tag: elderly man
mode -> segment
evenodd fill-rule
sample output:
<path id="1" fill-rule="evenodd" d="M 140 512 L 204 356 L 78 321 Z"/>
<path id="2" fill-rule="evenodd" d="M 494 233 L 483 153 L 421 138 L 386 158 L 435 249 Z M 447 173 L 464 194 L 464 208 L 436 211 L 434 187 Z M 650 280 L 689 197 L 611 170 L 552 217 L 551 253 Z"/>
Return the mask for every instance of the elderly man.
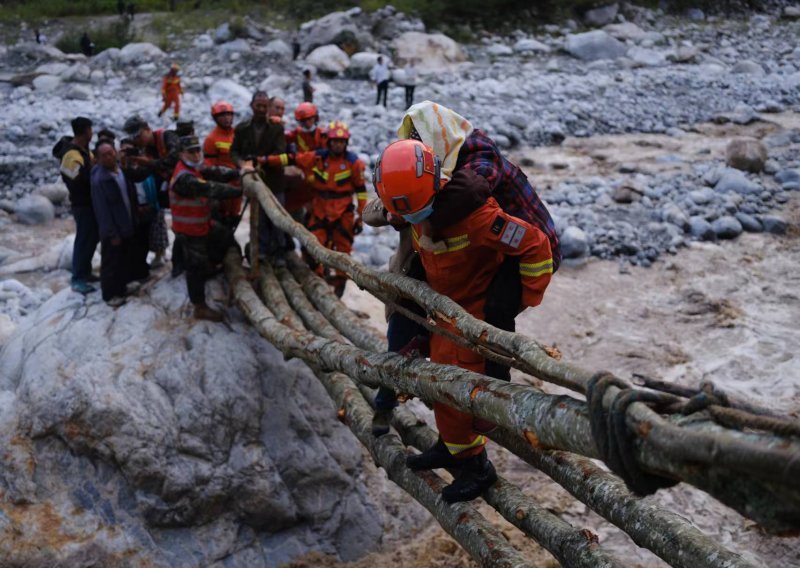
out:
<path id="1" fill-rule="evenodd" d="M 270 121 L 268 117 L 270 98 L 265 91 L 256 91 L 251 100 L 252 117 L 240 123 L 235 127 L 233 143 L 231 147 L 231 157 L 238 167 L 243 167 L 246 162 L 257 162 L 263 166 L 260 172 L 261 178 L 282 204 L 285 200 L 286 183 L 281 163 L 274 165 L 265 163 L 267 156 L 284 154 L 286 150 L 286 140 L 282 125 Z M 286 243 L 287 239 L 285 233 L 276 228 L 261 209 L 259 219 L 259 251 L 261 256 L 268 257 L 276 264 L 285 264 Z"/>
<path id="2" fill-rule="evenodd" d="M 111 142 L 102 139 L 95 148 L 98 162 L 91 171 L 91 197 L 98 225 L 101 242 L 101 287 L 103 300 L 115 308 L 125 302 L 126 286 L 133 278 L 130 260 L 133 255 L 137 200 L 134 186 L 126 177 L 119 164 L 115 147 Z"/>

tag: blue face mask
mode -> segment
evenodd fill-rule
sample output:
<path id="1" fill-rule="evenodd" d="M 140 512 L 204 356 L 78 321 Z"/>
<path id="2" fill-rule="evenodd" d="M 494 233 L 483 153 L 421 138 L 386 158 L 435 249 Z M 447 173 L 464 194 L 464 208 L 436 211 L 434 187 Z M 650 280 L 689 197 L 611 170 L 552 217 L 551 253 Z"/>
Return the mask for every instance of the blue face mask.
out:
<path id="1" fill-rule="evenodd" d="M 415 213 L 409 214 L 403 214 L 402 217 L 403 219 L 412 224 L 417 224 L 425 220 L 432 214 L 433 210 L 433 201 L 425 207 L 419 211 Z"/>

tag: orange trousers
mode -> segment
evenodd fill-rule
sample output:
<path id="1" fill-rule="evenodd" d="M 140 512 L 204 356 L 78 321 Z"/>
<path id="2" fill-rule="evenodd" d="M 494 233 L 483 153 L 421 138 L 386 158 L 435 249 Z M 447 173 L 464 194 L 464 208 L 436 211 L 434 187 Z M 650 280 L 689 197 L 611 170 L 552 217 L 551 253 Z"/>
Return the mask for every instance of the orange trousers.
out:
<path id="1" fill-rule="evenodd" d="M 174 105 L 174 116 L 177 117 L 180 115 L 180 93 L 169 93 L 164 96 L 164 103 L 160 111 L 159 110 L 159 115 L 163 114 L 169 108 Z"/>
<path id="2" fill-rule="evenodd" d="M 433 406 L 437 428 L 444 442 L 451 454 L 460 459 L 475 456 L 482 452 L 487 442 L 486 437 L 473 431 L 473 419 L 471 415 L 436 401 Z M 461 347 L 438 334 L 431 334 L 430 341 L 430 358 L 432 362 L 453 365 L 475 372 L 483 373 L 485 369 L 485 361 L 480 355 L 469 349 Z M 449 331 L 456 331 L 453 327 Z"/>
<path id="3" fill-rule="evenodd" d="M 309 217 L 307 225 L 308 231 L 315 235 L 321 244 L 330 249 L 347 254 L 351 254 L 354 237 L 353 231 L 355 219 L 354 212 L 348 211 L 341 215 L 339 219 L 331 221 L 324 217 L 320 217 L 312 213 Z M 319 264 L 315 270 L 319 275 L 323 275 L 325 271 L 325 265 Z M 339 278 L 346 279 L 347 277 L 346 273 L 337 270 L 335 275 Z"/>

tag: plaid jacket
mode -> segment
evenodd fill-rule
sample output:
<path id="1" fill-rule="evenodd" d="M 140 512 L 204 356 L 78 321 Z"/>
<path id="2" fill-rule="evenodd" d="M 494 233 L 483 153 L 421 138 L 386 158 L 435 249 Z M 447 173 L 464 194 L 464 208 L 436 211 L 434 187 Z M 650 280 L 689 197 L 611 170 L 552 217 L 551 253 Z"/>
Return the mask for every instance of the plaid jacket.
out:
<path id="1" fill-rule="evenodd" d="M 467 168 L 487 179 L 492 189 L 492 194 L 505 212 L 531 223 L 541 230 L 550 241 L 554 272 L 558 268 L 561 258 L 560 246 L 554 223 L 545 205 L 523 172 L 516 166 L 503 157 L 496 145 L 483 131 L 476 129 L 467 137 L 459 152 L 456 169 Z"/>

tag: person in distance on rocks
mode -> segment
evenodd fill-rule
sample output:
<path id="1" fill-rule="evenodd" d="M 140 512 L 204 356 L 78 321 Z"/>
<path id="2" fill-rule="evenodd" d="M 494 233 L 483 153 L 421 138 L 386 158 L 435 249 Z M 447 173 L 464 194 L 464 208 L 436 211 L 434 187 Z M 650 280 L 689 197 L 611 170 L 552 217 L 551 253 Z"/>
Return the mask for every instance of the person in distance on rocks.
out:
<path id="1" fill-rule="evenodd" d="M 377 89 L 376 105 L 381 104 L 381 97 L 383 100 L 383 106 L 387 108 L 387 101 L 388 87 L 391 76 L 388 66 L 384 61 L 383 56 L 379 56 L 376 63 L 370 71 L 370 77 Z"/>
<path id="2" fill-rule="evenodd" d="M 485 178 L 466 168 L 459 169 L 449 180 L 442 178 L 442 165 L 432 148 L 417 140 L 398 140 L 385 148 L 374 170 L 374 185 L 388 215 L 402 218 L 411 225 L 413 245 L 421 260 L 429 287 L 451 298 L 475 318 L 483 319 L 487 294 L 493 278 L 508 256 L 520 258 L 519 274 L 523 288 L 519 310 L 540 304 L 553 272 L 553 259 L 549 241 L 545 233 L 533 225 L 502 210 L 491 194 L 491 187 Z M 423 453 L 407 457 L 407 464 L 413 471 L 450 467 L 460 469 L 453 482 L 442 491 L 443 500 L 449 503 L 473 500 L 498 479 L 485 450 L 486 438 L 476 429 L 471 415 L 437 402 L 433 406 L 440 437 L 436 444 Z M 430 339 L 430 357 L 433 362 L 455 365 L 479 373 L 485 373 L 485 360 L 478 353 L 455 343 L 441 335 L 433 334 Z M 455 331 L 450 325 L 442 324 L 447 329 Z"/>
<path id="3" fill-rule="evenodd" d="M 163 76 L 161 91 L 163 101 L 163 105 L 158 114 L 159 117 L 163 115 L 169 107 L 173 107 L 173 114 L 176 121 L 180 118 L 180 97 L 183 93 L 180 76 L 178 74 L 180 67 L 177 63 L 172 63 L 167 74 Z"/>

